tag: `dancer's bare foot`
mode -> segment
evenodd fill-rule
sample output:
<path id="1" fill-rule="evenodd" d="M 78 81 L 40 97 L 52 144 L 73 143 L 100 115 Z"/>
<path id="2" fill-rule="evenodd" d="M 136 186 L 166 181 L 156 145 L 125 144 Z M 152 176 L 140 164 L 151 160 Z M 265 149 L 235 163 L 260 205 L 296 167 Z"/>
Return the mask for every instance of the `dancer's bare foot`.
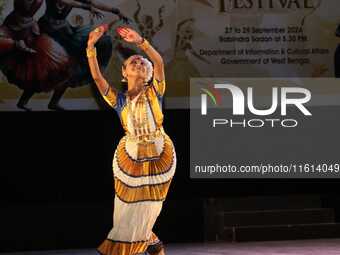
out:
<path id="1" fill-rule="evenodd" d="M 26 106 L 26 105 L 19 102 L 18 104 L 17 102 L 17 107 L 20 109 L 27 111 L 32 111 L 32 109 L 27 107 Z"/>
<path id="2" fill-rule="evenodd" d="M 34 91 L 30 90 L 24 90 L 18 102 L 17 103 L 17 107 L 20 109 L 22 109 L 26 111 L 31 111 L 31 109 L 27 107 L 26 106 L 31 98 L 34 94 Z"/>
<path id="3" fill-rule="evenodd" d="M 67 110 L 58 104 L 49 103 L 48 105 L 48 109 L 56 111 L 64 111 Z"/>
<path id="4" fill-rule="evenodd" d="M 165 255 L 165 250 L 163 249 L 156 255 Z"/>
<path id="5" fill-rule="evenodd" d="M 62 107 L 59 103 L 61 99 L 67 88 L 68 87 L 66 82 L 62 83 L 55 89 L 53 94 L 48 105 L 48 107 L 50 110 L 59 111 L 65 111 L 66 109 Z"/>

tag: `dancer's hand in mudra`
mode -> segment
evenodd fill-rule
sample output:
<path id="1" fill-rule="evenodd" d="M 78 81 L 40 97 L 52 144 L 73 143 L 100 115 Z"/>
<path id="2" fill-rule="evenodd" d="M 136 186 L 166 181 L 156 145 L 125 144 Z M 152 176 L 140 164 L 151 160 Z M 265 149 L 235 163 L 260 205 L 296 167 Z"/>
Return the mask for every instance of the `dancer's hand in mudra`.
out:
<path id="1" fill-rule="evenodd" d="M 108 29 L 108 25 L 106 24 L 105 24 L 98 27 L 91 32 L 90 31 L 88 42 L 88 47 L 94 47 L 94 46 L 96 43 L 103 35 Z"/>
<path id="2" fill-rule="evenodd" d="M 139 33 L 132 29 L 127 27 L 119 27 L 118 29 L 117 27 L 117 32 L 126 42 L 139 44 L 143 42 L 143 38 L 139 35 Z"/>

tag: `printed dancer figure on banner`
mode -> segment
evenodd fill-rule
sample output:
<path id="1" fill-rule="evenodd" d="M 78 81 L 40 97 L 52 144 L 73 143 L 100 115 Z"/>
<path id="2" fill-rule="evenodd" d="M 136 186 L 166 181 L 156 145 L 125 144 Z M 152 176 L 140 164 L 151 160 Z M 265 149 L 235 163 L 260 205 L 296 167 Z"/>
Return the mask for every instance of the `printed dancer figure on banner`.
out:
<path id="1" fill-rule="evenodd" d="M 93 27 L 89 25 L 87 26 L 72 27 L 67 18 L 73 8 L 80 8 L 90 11 L 96 18 L 101 18 L 104 16 L 97 10 L 114 13 L 124 22 L 128 22 L 128 18 L 123 15 L 120 10 L 94 0 L 46 0 L 46 10 L 44 15 L 40 18 L 39 23 L 42 32 L 46 33 L 53 38 L 63 46 L 72 58 L 73 63 L 71 76 L 53 95 L 49 107 L 50 109 L 63 110 L 63 108 L 58 104 L 61 98 L 68 87 L 75 87 L 85 85 L 91 83 L 92 80 L 88 66 L 85 52 L 88 36 Z M 101 50 L 98 59 L 100 66 L 104 69 L 108 65 L 112 52 L 112 40 L 109 35 L 105 35 L 98 41 L 96 47 Z"/>
<path id="2" fill-rule="evenodd" d="M 155 26 L 153 17 L 149 15 L 143 15 L 141 20 L 140 17 L 141 6 L 140 1 L 136 0 L 138 8 L 137 9 L 134 15 L 134 19 L 138 26 L 138 28 L 142 34 L 143 37 L 147 39 L 152 44 L 152 40 L 156 33 L 160 31 L 164 24 L 163 17 L 162 15 L 164 11 L 164 5 L 159 8 L 158 12 L 159 24 Z"/>
<path id="3" fill-rule="evenodd" d="M 56 88 L 61 83 L 69 77 L 68 69 L 70 62 L 67 52 L 52 38 L 42 33 L 36 21 L 33 17 L 43 4 L 43 0 L 15 0 L 13 10 L 5 19 L 0 28 L 0 69 L 6 77 L 9 83 L 13 84 L 24 91 L 17 104 L 18 108 L 29 110 L 26 106 L 30 98 L 37 92 L 48 92 Z"/>
<path id="4" fill-rule="evenodd" d="M 177 26 L 175 49 L 176 52 L 182 51 L 183 52 L 187 52 L 191 53 L 194 57 L 208 64 L 210 64 L 210 62 L 204 58 L 199 55 L 192 46 L 191 42 L 192 42 L 194 34 L 193 28 L 192 26 L 194 22 L 193 18 L 189 19 L 187 19 L 180 22 Z"/>
<path id="5" fill-rule="evenodd" d="M 168 82 L 172 84 L 171 89 L 169 92 L 172 96 L 185 96 L 189 95 L 189 84 L 190 77 L 199 77 L 201 76 L 199 72 L 195 66 L 191 61 L 188 56 L 190 54 L 195 58 L 205 63 L 210 64 L 210 62 L 198 54 L 195 50 L 192 45 L 192 41 L 194 38 L 194 28 L 193 30 L 194 18 L 190 18 L 180 21 L 177 26 L 176 36 L 175 51 L 175 55 L 172 61 L 168 65 L 167 71 L 170 73 Z"/>
<path id="6" fill-rule="evenodd" d="M 109 105 L 115 109 L 121 120 L 122 125 L 126 133 L 119 143 L 114 155 L 113 168 L 115 191 L 113 226 L 106 239 L 98 248 L 99 254 L 110 255 L 134 255 L 146 253 L 153 255 L 164 255 L 164 246 L 157 236 L 153 232 L 153 227 L 160 212 L 176 169 L 176 155 L 173 143 L 162 127 L 163 120 L 162 105 L 165 89 L 165 80 L 163 59 L 148 41 L 132 29 L 126 27 L 118 29 L 118 32 L 126 42 L 134 44 L 142 50 L 152 62 L 140 55 L 134 55 L 126 59 L 122 67 L 122 75 L 127 85 L 127 93 L 119 92 L 107 82 L 100 71 L 97 59 L 96 43 L 108 29 L 108 25 L 103 25 L 91 32 L 88 42 L 87 55 L 92 75 L 101 94 Z"/>

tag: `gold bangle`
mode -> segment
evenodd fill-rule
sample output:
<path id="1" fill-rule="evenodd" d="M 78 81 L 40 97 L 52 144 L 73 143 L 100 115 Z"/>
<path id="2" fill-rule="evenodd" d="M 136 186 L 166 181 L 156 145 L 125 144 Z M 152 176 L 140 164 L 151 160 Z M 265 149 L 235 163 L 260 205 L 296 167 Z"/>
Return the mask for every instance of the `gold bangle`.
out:
<path id="1" fill-rule="evenodd" d="M 87 48 L 86 51 L 88 59 L 89 58 L 98 56 L 97 55 L 96 48 L 95 47 L 93 48 Z"/>
<path id="2" fill-rule="evenodd" d="M 150 44 L 144 37 L 142 43 L 136 45 L 142 50 L 145 51 L 150 47 Z"/>

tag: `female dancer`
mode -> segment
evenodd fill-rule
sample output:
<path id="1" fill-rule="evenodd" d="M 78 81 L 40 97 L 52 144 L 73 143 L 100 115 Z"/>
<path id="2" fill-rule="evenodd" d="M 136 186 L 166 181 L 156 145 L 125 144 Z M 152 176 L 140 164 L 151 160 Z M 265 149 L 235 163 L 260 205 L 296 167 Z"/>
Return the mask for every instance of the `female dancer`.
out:
<path id="1" fill-rule="evenodd" d="M 47 35 L 42 34 L 37 23 L 33 17 L 42 5 L 43 0 L 14 0 L 14 9 L 6 18 L 0 29 L 0 67 L 3 73 L 7 78 L 9 82 L 24 90 L 22 95 L 17 104 L 18 107 L 26 110 L 30 110 L 26 105 L 35 92 L 47 92 L 56 88 L 58 84 L 68 79 L 68 74 L 69 60 L 67 52 L 55 41 Z"/>
<path id="2" fill-rule="evenodd" d="M 151 59 L 152 64 L 145 58 L 139 55 L 133 55 L 124 62 L 122 69 L 122 74 L 127 83 L 127 93 L 117 92 L 102 76 L 97 61 L 95 44 L 107 29 L 108 25 L 103 25 L 91 32 L 88 41 L 87 55 L 91 73 L 100 92 L 108 104 L 112 106 L 118 114 L 126 134 L 120 141 L 115 153 L 113 161 L 113 169 L 115 185 L 115 193 L 113 227 L 106 239 L 98 248 L 99 253 L 107 255 L 132 255 L 142 253 L 146 251 L 150 254 L 165 254 L 162 243 L 152 231 L 153 226 L 160 212 L 176 168 L 176 155 L 172 142 L 162 128 L 163 117 L 161 104 L 165 89 L 164 70 L 162 57 L 152 46 L 135 31 L 129 28 L 119 28 L 119 33 L 126 42 L 136 44 Z M 151 85 L 147 84 L 151 79 Z"/>
<path id="3" fill-rule="evenodd" d="M 85 52 L 88 36 L 93 27 L 89 26 L 72 27 L 67 18 L 73 8 L 79 8 L 91 11 L 96 17 L 102 17 L 102 15 L 97 11 L 98 9 L 116 14 L 121 19 L 126 22 L 129 20 L 117 9 L 95 1 L 93 0 L 46 0 L 46 11 L 39 21 L 40 30 L 53 38 L 63 46 L 71 57 L 74 63 L 73 64 L 71 76 L 69 80 L 55 92 L 49 105 L 50 109 L 62 110 L 63 108 L 58 104 L 61 98 L 68 87 L 76 87 L 90 83 L 92 80 L 88 66 Z M 100 54 L 98 54 L 98 60 L 101 68 L 105 68 L 108 64 L 112 53 L 112 44 L 110 36 L 106 35 L 98 41 L 97 47 Z"/>

